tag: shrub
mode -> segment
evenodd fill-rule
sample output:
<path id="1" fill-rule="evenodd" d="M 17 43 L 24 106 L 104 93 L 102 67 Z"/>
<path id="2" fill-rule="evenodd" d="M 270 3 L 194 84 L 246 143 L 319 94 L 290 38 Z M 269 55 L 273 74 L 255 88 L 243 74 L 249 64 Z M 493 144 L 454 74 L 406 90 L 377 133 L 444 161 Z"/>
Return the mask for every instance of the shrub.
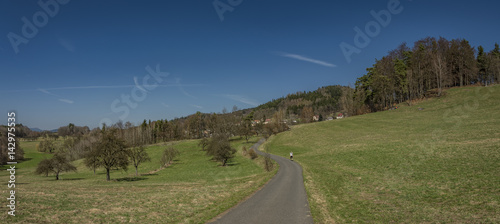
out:
<path id="1" fill-rule="evenodd" d="M 162 167 L 167 166 L 171 163 L 172 163 L 175 157 L 179 155 L 179 151 L 172 146 L 168 146 L 164 151 L 162 157 L 160 161 Z"/>
<path id="2" fill-rule="evenodd" d="M 221 162 L 222 166 L 225 166 L 228 161 L 233 158 L 235 153 L 236 153 L 236 149 L 232 148 L 229 141 L 229 138 L 224 135 L 214 135 L 211 139 L 207 147 L 207 155 L 212 156 L 215 161 Z"/>
<path id="3" fill-rule="evenodd" d="M 258 157 L 258 156 L 254 149 L 250 149 L 248 152 L 248 154 L 252 160 Z"/>
<path id="4" fill-rule="evenodd" d="M 246 156 L 248 152 L 246 147 L 244 145 L 242 148 L 242 152 L 243 156 Z"/>
<path id="5" fill-rule="evenodd" d="M 269 172 L 273 170 L 274 168 L 274 164 L 271 158 L 269 153 L 266 153 L 264 159 L 265 157 L 265 170 Z"/>
<path id="6" fill-rule="evenodd" d="M 47 152 L 51 153 L 55 151 L 55 144 L 53 140 L 47 139 L 43 139 L 37 146 L 37 151 L 42 152 Z"/>
<path id="7" fill-rule="evenodd" d="M 204 138 L 200 140 L 198 144 L 198 146 L 200 146 L 202 150 L 202 151 L 206 151 L 206 149 L 209 144 L 209 140 L 208 138 Z"/>

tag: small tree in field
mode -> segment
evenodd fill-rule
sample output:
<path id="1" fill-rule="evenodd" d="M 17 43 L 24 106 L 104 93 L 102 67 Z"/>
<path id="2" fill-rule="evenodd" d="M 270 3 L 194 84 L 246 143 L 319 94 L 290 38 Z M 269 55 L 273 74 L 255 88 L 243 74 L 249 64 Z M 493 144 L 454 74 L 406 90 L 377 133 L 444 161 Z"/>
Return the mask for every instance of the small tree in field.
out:
<path id="1" fill-rule="evenodd" d="M 52 161 L 49 159 L 45 159 L 41 161 L 40 161 L 38 165 L 36 171 L 35 169 L 35 174 L 43 174 L 47 177 L 52 170 Z"/>
<path id="2" fill-rule="evenodd" d="M 95 148 L 91 148 L 85 155 L 84 164 L 89 168 L 93 170 L 94 175 L 96 174 L 96 170 L 100 165 L 100 158 L 99 151 Z"/>
<path id="3" fill-rule="evenodd" d="M 48 174 L 52 172 L 56 175 L 56 180 L 59 180 L 59 174 L 62 172 L 77 171 L 76 167 L 71 164 L 66 155 L 67 154 L 61 153 L 56 153 L 51 159 L 47 159 L 43 160 L 39 163 L 35 172 L 37 174 L 44 174 L 48 177 Z"/>
<path id="4" fill-rule="evenodd" d="M 211 138 L 211 139 L 207 147 L 207 154 L 213 157 L 214 160 L 222 163 L 222 166 L 225 166 L 229 159 L 233 158 L 235 155 L 236 151 L 235 149 L 231 147 L 228 137 L 224 135 L 216 135 Z"/>
<path id="5" fill-rule="evenodd" d="M 138 167 L 142 162 L 151 161 L 151 159 L 145 150 L 144 146 L 140 145 L 140 146 L 133 147 L 127 151 L 128 155 L 130 160 L 134 166 L 136 171 L 136 176 L 138 176 Z"/>
<path id="6" fill-rule="evenodd" d="M 115 135 L 114 131 L 106 131 L 98 142 L 96 149 L 97 156 L 98 162 L 98 167 L 102 167 L 106 169 L 106 180 L 109 181 L 110 179 L 110 170 L 114 168 L 122 169 L 127 170 L 129 164 L 129 160 L 127 154 L 126 145 L 124 141 Z"/>
<path id="7" fill-rule="evenodd" d="M 55 151 L 56 148 L 53 140 L 47 138 L 43 140 L 37 145 L 37 150 L 40 152 L 47 152 L 51 153 Z"/>
<path id="8" fill-rule="evenodd" d="M 198 147 L 199 145 L 202 149 L 202 151 L 205 151 L 207 146 L 208 146 L 209 142 L 210 141 L 206 138 L 204 138 L 200 140 L 198 144 Z"/>
<path id="9" fill-rule="evenodd" d="M 168 146 L 164 151 L 161 160 L 160 159 L 161 167 L 163 167 L 169 165 L 174 159 L 175 157 L 179 155 L 179 151 L 172 146 Z"/>

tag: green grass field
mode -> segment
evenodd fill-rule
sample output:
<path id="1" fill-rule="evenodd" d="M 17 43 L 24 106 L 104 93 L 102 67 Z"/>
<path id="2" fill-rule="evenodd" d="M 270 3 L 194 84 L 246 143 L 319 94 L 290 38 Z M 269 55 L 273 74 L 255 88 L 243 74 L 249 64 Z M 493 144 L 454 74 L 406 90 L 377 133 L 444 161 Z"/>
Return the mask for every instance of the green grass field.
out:
<path id="1" fill-rule="evenodd" d="M 346 119 L 296 126 L 292 130 L 272 137 L 267 146 L 271 153 L 286 157 L 290 151 L 294 151 L 294 159 L 304 167 L 304 179 L 315 223 L 348 223 L 352 222 L 375 223 L 500 223 L 500 85 L 487 87 L 450 88 L 444 97 L 430 99 L 411 106 L 401 105 L 399 109 L 346 118 Z"/>
<path id="2" fill-rule="evenodd" d="M 174 143 L 180 154 L 172 165 L 157 172 L 152 172 L 160 167 L 160 157 L 164 146 L 151 146 L 146 149 L 153 161 L 139 165 L 140 177 L 135 177 L 135 170 L 132 165 L 127 172 L 115 170 L 111 174 L 112 181 L 105 181 L 105 171 L 101 168 L 95 176 L 80 160 L 74 162 L 78 169 L 78 173 L 64 173 L 59 177 L 63 180 L 56 181 L 52 174 L 48 177 L 33 175 L 38 161 L 51 155 L 35 151 L 37 142 L 23 142 L 22 146 L 26 152 L 25 156 L 28 160 L 17 165 L 16 184 L 17 209 L 15 217 L 7 216 L 7 200 L 4 200 L 0 210 L 1 223 L 122 223 L 126 222 L 141 223 L 203 223 L 235 205 L 268 181 L 275 172 L 264 172 L 262 158 L 254 160 L 242 156 L 241 151 L 242 146 L 251 147 L 259 138 L 253 137 L 248 144 L 243 140 L 233 140 L 231 144 L 238 149 L 236 156 L 227 167 L 220 167 L 219 163 L 211 161 L 197 145 L 198 141 L 183 141 Z M 2 185 L 0 189 L 1 195 L 7 197 L 7 173 L 3 166 L 0 176 Z"/>

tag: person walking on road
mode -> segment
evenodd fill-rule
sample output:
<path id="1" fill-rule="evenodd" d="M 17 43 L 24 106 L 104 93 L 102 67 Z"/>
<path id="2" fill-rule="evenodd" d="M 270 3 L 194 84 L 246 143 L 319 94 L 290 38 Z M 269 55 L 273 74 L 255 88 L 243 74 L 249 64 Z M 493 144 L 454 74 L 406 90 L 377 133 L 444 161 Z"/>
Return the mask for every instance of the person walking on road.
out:
<path id="1" fill-rule="evenodd" d="M 290 160 L 294 161 L 293 160 L 293 152 L 290 152 Z"/>

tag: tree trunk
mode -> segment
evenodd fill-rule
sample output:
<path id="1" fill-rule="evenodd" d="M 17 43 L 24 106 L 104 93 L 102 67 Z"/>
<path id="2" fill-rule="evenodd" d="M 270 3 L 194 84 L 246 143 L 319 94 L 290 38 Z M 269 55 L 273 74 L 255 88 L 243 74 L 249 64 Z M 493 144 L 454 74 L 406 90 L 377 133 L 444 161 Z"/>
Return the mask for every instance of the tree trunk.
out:
<path id="1" fill-rule="evenodd" d="M 107 175 L 106 178 L 107 181 L 110 181 L 110 169 L 108 168 L 106 168 Z"/>
<path id="2" fill-rule="evenodd" d="M 59 172 L 56 172 L 56 180 L 59 180 Z"/>
<path id="3" fill-rule="evenodd" d="M 138 166 L 135 166 L 136 172 L 136 176 L 138 176 Z"/>

